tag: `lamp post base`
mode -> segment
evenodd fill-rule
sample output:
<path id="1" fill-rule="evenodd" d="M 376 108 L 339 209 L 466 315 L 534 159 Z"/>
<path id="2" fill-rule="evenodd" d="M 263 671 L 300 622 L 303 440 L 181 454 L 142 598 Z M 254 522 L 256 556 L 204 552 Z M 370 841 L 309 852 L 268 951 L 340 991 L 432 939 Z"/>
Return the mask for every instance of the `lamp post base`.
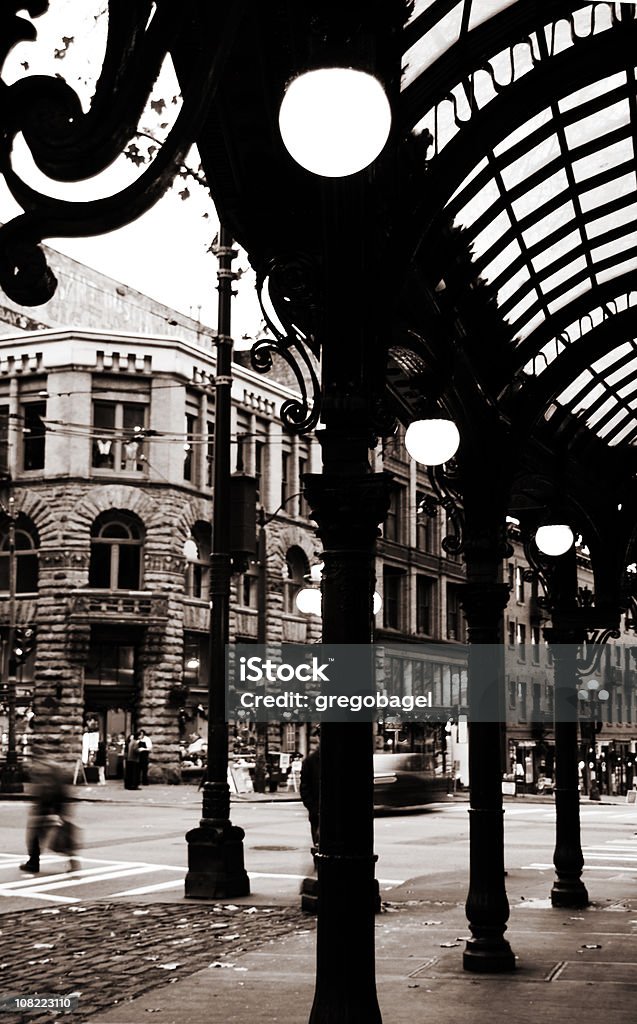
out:
<path id="1" fill-rule="evenodd" d="M 188 844 L 188 870 L 185 881 L 185 897 L 197 899 L 220 899 L 240 897 L 250 895 L 250 883 L 244 864 L 243 838 L 245 834 L 242 828 L 227 823 L 209 824 L 204 821 L 200 826 L 189 831 L 185 837 Z"/>
<path id="2" fill-rule="evenodd" d="M 476 938 L 468 940 L 463 955 L 463 968 L 474 973 L 501 973 L 515 970 L 515 956 L 508 942 L 499 934 L 493 938 L 485 937 Z"/>
<path id="3" fill-rule="evenodd" d="M 550 894 L 552 906 L 556 908 L 574 908 L 581 909 L 586 908 L 589 904 L 589 898 L 587 890 L 580 878 L 575 879 L 556 879 L 554 883 Z"/>

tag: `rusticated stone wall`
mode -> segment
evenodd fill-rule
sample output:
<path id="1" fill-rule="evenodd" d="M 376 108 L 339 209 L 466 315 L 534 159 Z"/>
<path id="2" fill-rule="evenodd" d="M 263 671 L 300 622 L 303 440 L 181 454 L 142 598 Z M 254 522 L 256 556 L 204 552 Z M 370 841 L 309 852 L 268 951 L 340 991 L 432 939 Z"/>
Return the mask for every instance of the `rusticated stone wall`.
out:
<path id="1" fill-rule="evenodd" d="M 157 776 L 179 767 L 179 708 L 170 691 L 183 683 L 183 628 L 207 630 L 209 618 L 207 603 L 185 599 L 183 545 L 195 522 L 210 521 L 211 502 L 176 487 L 69 480 L 14 482 L 15 512 L 27 515 L 40 535 L 38 597 L 16 598 L 16 621 L 38 625 L 34 688 L 33 750 L 52 753 L 71 767 L 80 755 L 85 717 L 85 671 L 93 627 L 112 626 L 114 639 L 118 629 L 132 629 L 137 643 L 137 694 L 134 711 L 135 725 L 146 730 L 153 740 L 152 762 Z M 120 510 L 135 514 L 144 528 L 142 593 L 94 591 L 88 588 L 91 524 L 106 510 Z M 320 620 L 283 612 L 287 549 L 300 546 L 312 565 L 317 544 L 313 529 L 280 515 L 266 526 L 267 574 L 266 642 L 313 642 L 320 637 Z M 253 622 L 256 640 L 256 610 L 248 614 L 237 602 L 236 580 L 232 580 L 230 636 L 245 635 L 246 622 Z M 8 599 L 0 597 L 0 615 L 5 625 L 8 620 Z"/>
<path id="2" fill-rule="evenodd" d="M 179 764 L 179 732 L 177 712 L 170 699 L 170 688 L 182 682 L 183 670 L 184 568 L 183 545 L 194 521 L 210 518 L 210 503 L 172 487 L 147 487 L 67 481 L 60 485 L 37 482 L 14 486 L 15 511 L 27 515 L 36 527 L 40 538 L 39 592 L 37 598 L 16 598 L 17 622 L 35 621 L 38 629 L 34 687 L 33 747 L 54 754 L 71 765 L 80 755 L 84 716 L 84 677 L 92 626 L 113 625 L 114 637 L 118 627 L 133 628 L 138 647 L 138 691 L 135 724 L 153 736 L 153 763 L 160 768 L 175 767 Z M 110 509 L 131 512 L 139 518 L 144 527 L 143 586 L 144 598 L 123 592 L 101 593 L 102 605 L 88 585 L 91 524 L 100 513 Z M 8 620 L 8 599 L 0 599 L 0 613 L 5 624 Z"/>

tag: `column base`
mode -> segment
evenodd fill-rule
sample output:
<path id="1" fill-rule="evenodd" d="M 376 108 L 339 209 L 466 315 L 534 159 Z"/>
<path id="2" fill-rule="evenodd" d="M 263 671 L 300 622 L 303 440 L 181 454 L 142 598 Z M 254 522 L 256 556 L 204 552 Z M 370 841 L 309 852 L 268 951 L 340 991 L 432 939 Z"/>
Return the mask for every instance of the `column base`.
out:
<path id="1" fill-rule="evenodd" d="M 250 882 L 244 866 L 243 838 L 245 834 L 242 828 L 228 824 L 212 825 L 201 823 L 199 827 L 189 831 L 185 837 L 188 844 L 188 870 L 185 880 L 185 897 L 199 899 L 220 899 L 240 897 L 250 895 Z"/>
<path id="2" fill-rule="evenodd" d="M 315 877 L 306 877 L 303 881 L 301 887 L 301 910 L 306 913 L 317 914 L 319 908 L 318 879 Z M 378 915 L 381 911 L 381 901 L 378 880 L 374 879 L 374 913 Z"/>
<path id="3" fill-rule="evenodd" d="M 556 908 L 573 908 L 582 909 L 589 906 L 589 898 L 587 890 L 581 879 L 556 879 L 554 883 L 550 894 L 552 906 Z"/>
<path id="4" fill-rule="evenodd" d="M 24 785 L 21 779 L 20 771 L 18 766 L 13 764 L 7 764 L 2 770 L 0 778 L 0 792 L 7 793 L 24 793 Z"/>
<path id="5" fill-rule="evenodd" d="M 477 938 L 468 940 L 463 955 L 463 968 L 474 973 L 502 973 L 515 970 L 515 956 L 507 940 L 499 938 Z"/>

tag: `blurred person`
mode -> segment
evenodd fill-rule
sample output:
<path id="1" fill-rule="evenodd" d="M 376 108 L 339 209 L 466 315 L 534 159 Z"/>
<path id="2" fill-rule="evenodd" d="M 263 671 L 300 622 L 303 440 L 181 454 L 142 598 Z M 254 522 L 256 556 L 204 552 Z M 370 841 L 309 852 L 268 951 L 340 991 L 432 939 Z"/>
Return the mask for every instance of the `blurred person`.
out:
<path id="1" fill-rule="evenodd" d="M 20 870 L 35 873 L 40 872 L 40 858 L 42 846 L 47 845 L 53 850 L 69 857 L 69 871 L 79 870 L 80 862 L 76 859 L 77 831 L 71 819 L 68 808 L 70 797 L 64 769 L 53 760 L 45 757 L 40 757 L 34 760 L 31 777 L 33 801 L 30 808 L 27 826 L 27 844 L 28 860 L 20 866 Z"/>
<path id="2" fill-rule="evenodd" d="M 139 738 L 139 753 L 140 775 L 140 783 L 145 786 L 148 785 L 148 771 L 150 754 L 152 750 L 152 739 L 146 734 L 144 730 L 139 730 L 138 736 Z"/>

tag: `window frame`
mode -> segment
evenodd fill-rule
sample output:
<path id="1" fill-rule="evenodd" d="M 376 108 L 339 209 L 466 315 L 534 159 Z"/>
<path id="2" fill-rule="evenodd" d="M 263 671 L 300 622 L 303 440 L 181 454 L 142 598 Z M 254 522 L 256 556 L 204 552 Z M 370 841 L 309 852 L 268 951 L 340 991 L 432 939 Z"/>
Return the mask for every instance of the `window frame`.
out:
<path id="1" fill-rule="evenodd" d="M 94 521 L 91 528 L 91 554 L 89 568 L 89 588 L 97 590 L 103 590 L 111 592 L 139 592 L 143 590 L 144 572 L 144 529 L 134 517 L 116 513 L 103 519 L 102 523 L 97 527 L 100 533 L 93 533 L 96 525 L 101 517 Z M 120 551 L 121 546 L 128 547 L 136 547 L 139 552 L 137 587 L 123 587 L 119 586 L 121 562 Z M 91 576 L 102 569 L 98 564 L 94 564 L 94 551 L 102 547 L 110 547 L 108 562 L 108 586 L 100 585 L 91 580 Z M 124 537 L 102 538 L 102 531 L 113 526 L 121 526 L 128 530 L 130 536 Z M 138 532 L 137 538 L 132 535 L 133 529 Z"/>
<path id="2" fill-rule="evenodd" d="M 148 464 L 142 448 L 135 458 L 123 458 L 127 443 L 124 439 L 125 430 L 130 429 L 124 426 L 125 407 L 138 407 L 143 411 L 142 420 L 138 427 L 143 435 L 149 428 L 149 400 L 147 396 L 125 392 L 114 395 L 108 392 L 103 394 L 94 392 L 92 396 L 92 431 L 90 465 L 91 476 L 123 476 L 137 479 L 148 474 Z M 113 427 L 100 428 L 96 423 L 96 408 L 99 406 L 113 409 Z M 106 455 L 112 459 L 112 465 L 96 465 L 96 447 L 101 442 L 111 441 L 111 449 Z M 129 468 L 128 463 L 136 462 L 136 468 Z M 142 436 L 139 443 L 143 444 L 146 438 Z M 98 436 L 100 430 L 104 430 L 102 436 Z"/>

